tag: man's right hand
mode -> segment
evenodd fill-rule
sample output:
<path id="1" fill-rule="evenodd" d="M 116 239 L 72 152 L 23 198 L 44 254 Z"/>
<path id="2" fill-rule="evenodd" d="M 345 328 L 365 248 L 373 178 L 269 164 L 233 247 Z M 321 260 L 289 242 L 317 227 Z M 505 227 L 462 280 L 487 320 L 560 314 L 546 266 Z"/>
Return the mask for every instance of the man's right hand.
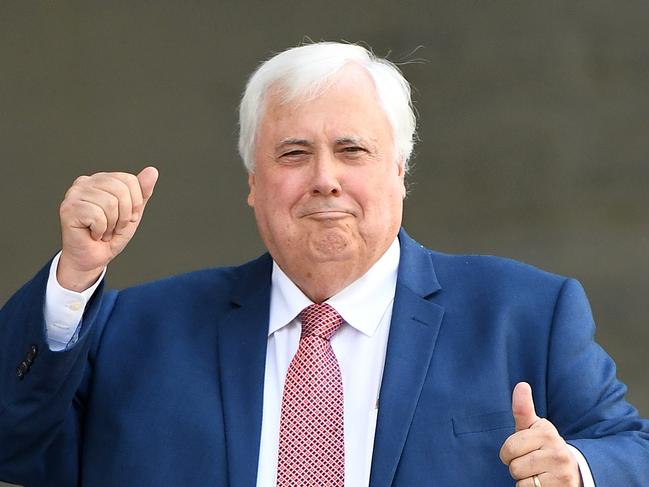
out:
<path id="1" fill-rule="evenodd" d="M 80 292 L 88 288 L 95 282 L 109 262 L 123 250 L 134 234 L 141 220 L 144 209 L 153 192 L 158 176 L 158 170 L 153 167 L 147 167 L 136 176 L 132 174 L 118 172 L 102 173 L 77 178 L 66 194 L 60 206 L 60 216 L 62 236 L 62 250 L 57 272 L 57 280 L 62 287 L 74 291 Z"/>

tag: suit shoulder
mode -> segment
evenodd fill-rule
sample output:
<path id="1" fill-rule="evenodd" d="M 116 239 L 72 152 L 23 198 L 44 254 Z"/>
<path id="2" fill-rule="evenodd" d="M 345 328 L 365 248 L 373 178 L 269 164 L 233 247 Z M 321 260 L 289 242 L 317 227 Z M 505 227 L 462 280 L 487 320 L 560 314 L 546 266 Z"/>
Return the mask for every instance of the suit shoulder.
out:
<path id="1" fill-rule="evenodd" d="M 135 296 L 139 298 L 146 297 L 151 298 L 169 296 L 174 296 L 178 298 L 189 295 L 199 299 L 203 297 L 213 299 L 215 295 L 228 296 L 239 286 L 241 282 L 251 278 L 251 275 L 263 274 L 272 267 L 272 261 L 269 256 L 266 254 L 254 260 L 241 265 L 202 269 L 179 274 L 133 286 L 119 291 L 120 298 Z"/>
<path id="2" fill-rule="evenodd" d="M 553 317 L 562 296 L 573 295 L 578 297 L 579 302 L 584 302 L 584 295 L 579 284 L 575 280 L 543 270 L 531 265 L 512 259 L 486 255 L 453 255 L 430 251 L 437 279 L 441 288 L 436 298 L 446 309 L 448 314 L 455 313 L 464 317 L 462 322 L 469 323 L 473 320 L 477 323 L 490 322 L 489 317 L 511 323 L 515 323 L 517 327 L 525 326 L 528 331 L 541 329 L 546 330 Z"/>
<path id="3" fill-rule="evenodd" d="M 528 290 L 536 292 L 550 291 L 554 294 L 565 284 L 568 278 L 564 276 L 549 272 L 529 264 L 509 258 L 489 255 L 467 254 L 450 254 L 429 250 L 438 278 L 442 287 L 452 286 L 460 281 L 464 287 L 471 284 L 494 291 L 501 289 L 511 292 L 519 293 Z"/>

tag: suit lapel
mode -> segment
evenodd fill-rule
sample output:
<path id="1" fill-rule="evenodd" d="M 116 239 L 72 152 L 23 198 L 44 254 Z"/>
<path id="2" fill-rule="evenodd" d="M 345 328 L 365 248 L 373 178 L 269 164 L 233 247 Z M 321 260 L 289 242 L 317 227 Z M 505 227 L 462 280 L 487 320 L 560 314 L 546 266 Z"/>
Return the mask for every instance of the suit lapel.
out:
<path id="1" fill-rule="evenodd" d="M 242 267 L 232 298 L 232 310 L 219 325 L 219 360 L 228 465 L 228 474 L 231 486 L 252 486 L 256 484 L 262 416 L 265 361 L 267 345 L 272 260 L 266 255 Z"/>
<path id="2" fill-rule="evenodd" d="M 392 483 L 434 350 L 444 311 L 442 307 L 425 299 L 440 289 L 429 252 L 414 241 L 402 230 L 399 234 L 401 253 L 395 297 L 388 341 L 385 365 L 379 399 L 379 408 L 371 470 L 370 487 L 388 486 Z"/>

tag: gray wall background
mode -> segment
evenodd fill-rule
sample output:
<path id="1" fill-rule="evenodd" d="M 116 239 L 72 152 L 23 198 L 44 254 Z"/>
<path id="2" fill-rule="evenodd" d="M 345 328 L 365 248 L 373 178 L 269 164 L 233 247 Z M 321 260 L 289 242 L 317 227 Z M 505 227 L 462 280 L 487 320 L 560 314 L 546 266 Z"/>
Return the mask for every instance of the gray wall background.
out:
<path id="1" fill-rule="evenodd" d="M 0 304 L 59 248 L 58 205 L 73 178 L 100 170 L 136 171 L 153 162 L 162 172 L 138 236 L 109 270 L 109 285 L 119 287 L 197 268 L 245 261 L 263 251 L 246 199 L 245 173 L 236 154 L 236 104 L 248 74 L 271 53 L 301 42 L 303 38 L 363 41 L 394 61 L 417 60 L 401 67 L 414 86 L 421 142 L 417 145 L 404 224 L 415 238 L 439 251 L 502 254 L 581 280 L 588 291 L 598 325 L 598 339 L 617 361 L 621 378 L 630 385 L 630 399 L 649 416 L 649 326 L 649 223 L 648 210 L 649 152 L 649 1 L 506 1 L 328 2 L 86 1 L 0 1 Z"/>

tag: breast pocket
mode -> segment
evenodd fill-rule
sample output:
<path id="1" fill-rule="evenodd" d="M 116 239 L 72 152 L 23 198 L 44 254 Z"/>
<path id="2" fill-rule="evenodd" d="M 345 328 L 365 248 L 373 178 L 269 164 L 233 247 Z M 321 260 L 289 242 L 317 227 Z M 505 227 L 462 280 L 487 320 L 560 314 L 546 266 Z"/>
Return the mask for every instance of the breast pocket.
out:
<path id="1" fill-rule="evenodd" d="M 453 429 L 455 436 L 459 436 L 500 430 L 504 430 L 502 433 L 506 435 L 513 433 L 515 428 L 514 419 L 510 410 L 464 416 L 456 416 L 452 417 Z"/>

